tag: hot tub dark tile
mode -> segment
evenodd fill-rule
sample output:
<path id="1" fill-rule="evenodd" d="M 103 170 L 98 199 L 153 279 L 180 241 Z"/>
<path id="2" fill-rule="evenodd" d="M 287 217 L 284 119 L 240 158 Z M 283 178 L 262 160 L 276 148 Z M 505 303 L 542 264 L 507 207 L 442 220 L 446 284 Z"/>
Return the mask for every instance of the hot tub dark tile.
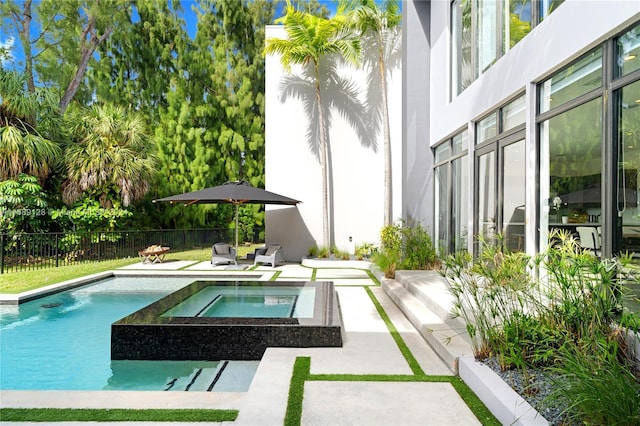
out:
<path id="1" fill-rule="evenodd" d="M 111 358 L 118 360 L 260 360 L 267 347 L 342 347 L 342 326 L 338 298 L 332 282 L 247 282 L 224 282 L 198 281 L 112 324 Z M 312 318 L 226 318 L 161 316 L 167 311 L 208 285 L 250 287 L 265 286 L 292 287 L 311 286 L 315 288 L 314 314 Z"/>

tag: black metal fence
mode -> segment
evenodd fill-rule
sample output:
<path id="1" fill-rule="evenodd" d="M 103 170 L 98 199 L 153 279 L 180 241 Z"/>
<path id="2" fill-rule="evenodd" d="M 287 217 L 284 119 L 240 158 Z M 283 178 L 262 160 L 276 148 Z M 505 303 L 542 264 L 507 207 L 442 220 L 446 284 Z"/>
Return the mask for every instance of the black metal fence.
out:
<path id="1" fill-rule="evenodd" d="M 0 234 L 0 273 L 49 268 L 80 263 L 86 261 L 99 261 L 134 257 L 138 257 L 138 251 L 155 244 L 170 247 L 172 252 L 208 247 L 217 242 L 234 242 L 233 230 L 225 229 L 201 229 L 173 230 L 148 230 L 93 232 L 79 232 L 8 234 Z"/>

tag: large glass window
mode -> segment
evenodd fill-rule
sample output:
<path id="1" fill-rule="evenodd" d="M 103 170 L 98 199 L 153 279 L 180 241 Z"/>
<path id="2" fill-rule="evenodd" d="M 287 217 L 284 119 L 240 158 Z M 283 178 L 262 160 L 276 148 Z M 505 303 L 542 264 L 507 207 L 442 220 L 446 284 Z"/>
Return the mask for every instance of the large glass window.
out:
<path id="1" fill-rule="evenodd" d="M 497 124 L 498 124 L 497 116 L 497 112 L 490 113 L 490 115 L 479 121 L 476 127 L 477 129 L 477 134 L 476 143 L 480 144 L 483 142 L 496 136 L 498 132 Z"/>
<path id="2" fill-rule="evenodd" d="M 477 162 L 477 171 L 476 180 L 478 185 L 477 200 L 477 226 L 479 238 L 489 243 L 494 242 L 498 232 L 497 225 L 497 217 L 496 181 L 496 159 L 495 150 L 490 152 L 480 155 Z"/>
<path id="3" fill-rule="evenodd" d="M 542 113 L 550 110 L 592 90 L 602 87 L 602 48 L 598 48 L 566 68 L 556 73 L 539 86 L 540 103 L 539 112 Z"/>
<path id="4" fill-rule="evenodd" d="M 468 221 L 469 171 L 467 160 L 468 132 L 465 130 L 439 145 L 434 151 L 434 156 L 436 160 L 435 171 L 435 220 L 434 229 L 439 251 L 444 254 L 454 251 L 468 248 L 469 226 Z"/>
<path id="5" fill-rule="evenodd" d="M 541 205 L 548 213 L 541 215 L 544 229 L 563 229 L 577 235 L 577 226 L 590 226 L 599 228 L 602 209 L 602 101 L 600 97 L 589 102 L 558 115 L 540 124 L 541 174 Z"/>
<path id="6" fill-rule="evenodd" d="M 452 160 L 452 231 L 453 239 L 450 243 L 449 247 L 456 251 L 468 249 L 469 227 L 468 205 L 469 189 L 469 170 L 466 152 L 469 141 L 468 138 L 468 132 L 464 131 L 454 137 L 452 142 L 453 148 L 453 153 L 456 157 Z"/>
<path id="7" fill-rule="evenodd" d="M 640 69 L 640 24 L 639 24 L 617 39 L 616 44 L 616 53 L 617 59 L 616 63 L 615 76 L 618 77 L 623 76 L 639 69 Z"/>
<path id="8" fill-rule="evenodd" d="M 504 51 L 506 52 L 521 40 L 525 35 L 529 33 L 532 27 L 533 20 L 532 11 L 532 0 L 511 0 L 506 3 L 508 3 L 508 7 L 504 9 L 504 19 L 503 26 L 505 34 L 503 38 L 505 45 Z"/>
<path id="9" fill-rule="evenodd" d="M 539 116 L 540 200 L 539 220 L 541 229 L 561 229 L 572 233 L 584 248 L 590 250 L 595 246 L 597 255 L 612 256 L 621 252 L 638 253 L 640 245 L 640 62 L 637 58 L 640 53 L 640 24 L 636 23 L 618 37 L 606 41 L 597 49 L 579 58 L 539 85 Z M 539 242 L 542 248 L 549 242 L 542 234 Z M 604 109 L 612 104 L 613 110 Z M 611 62 L 602 59 L 611 57 Z"/>
<path id="10" fill-rule="evenodd" d="M 435 201 L 437 213 L 435 227 L 435 234 L 437 238 L 438 247 L 446 251 L 446 249 L 449 244 L 449 221 L 450 213 L 448 192 L 449 184 L 449 164 L 444 164 L 435 168 L 435 178 L 436 182 L 435 189 Z"/>
<path id="11" fill-rule="evenodd" d="M 501 212 L 503 226 L 502 231 L 504 244 L 512 251 L 524 251 L 525 247 L 525 232 L 526 212 L 525 205 L 526 183 L 526 163 L 525 140 L 523 139 L 505 146 L 502 151 L 502 214 Z"/>
<path id="12" fill-rule="evenodd" d="M 514 128 L 525 123 L 526 117 L 526 110 L 525 97 L 526 96 L 522 95 L 511 102 L 502 108 L 502 131 L 504 132 Z"/>
<path id="13" fill-rule="evenodd" d="M 619 113 L 617 118 L 618 136 L 617 145 L 618 157 L 616 174 L 617 188 L 615 195 L 616 212 L 617 220 L 615 228 L 616 237 L 615 241 L 619 243 L 614 249 L 615 252 L 627 252 L 640 254 L 640 80 L 619 89 L 615 96 L 618 102 L 617 109 Z"/>
<path id="14" fill-rule="evenodd" d="M 472 4 L 471 0 L 455 0 L 452 5 L 452 77 L 452 98 L 460 93 L 473 82 L 475 78 L 473 70 L 472 55 L 472 21 L 471 16 Z"/>
<path id="15" fill-rule="evenodd" d="M 498 56 L 498 49 L 497 40 L 498 36 L 497 29 L 497 8 L 498 2 L 492 1 L 479 1 L 478 3 L 476 20 L 478 21 L 476 37 L 477 41 L 476 45 L 477 53 L 478 74 L 480 74 L 492 65 L 496 60 Z"/>
<path id="16" fill-rule="evenodd" d="M 459 94 L 503 55 L 527 35 L 536 24 L 561 4 L 564 0 L 451 0 L 451 94 L 452 98 Z"/>
<path id="17" fill-rule="evenodd" d="M 539 21 L 541 21 L 545 18 L 560 5 L 566 0 L 540 0 L 539 17 Z"/>

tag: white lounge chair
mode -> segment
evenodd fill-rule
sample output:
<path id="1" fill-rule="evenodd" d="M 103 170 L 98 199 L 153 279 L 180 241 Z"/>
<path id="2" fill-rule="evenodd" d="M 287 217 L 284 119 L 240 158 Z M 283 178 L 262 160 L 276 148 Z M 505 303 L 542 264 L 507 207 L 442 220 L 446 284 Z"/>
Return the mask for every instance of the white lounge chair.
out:
<path id="1" fill-rule="evenodd" d="M 257 265 L 259 263 L 269 263 L 273 267 L 277 266 L 276 265 L 284 263 L 283 251 L 281 245 L 272 245 L 267 248 L 257 249 L 255 255 L 254 261 L 254 265 Z"/>
<path id="2" fill-rule="evenodd" d="M 219 264 L 233 264 L 237 265 L 236 256 L 236 252 L 235 247 L 225 243 L 217 243 L 212 246 L 212 251 L 211 264 L 215 266 Z"/>
<path id="3" fill-rule="evenodd" d="M 598 257 L 600 257 L 601 247 L 601 238 L 597 228 L 595 227 L 583 227 L 579 226 L 575 228 L 579 235 L 580 241 L 581 246 L 585 249 L 591 251 Z"/>

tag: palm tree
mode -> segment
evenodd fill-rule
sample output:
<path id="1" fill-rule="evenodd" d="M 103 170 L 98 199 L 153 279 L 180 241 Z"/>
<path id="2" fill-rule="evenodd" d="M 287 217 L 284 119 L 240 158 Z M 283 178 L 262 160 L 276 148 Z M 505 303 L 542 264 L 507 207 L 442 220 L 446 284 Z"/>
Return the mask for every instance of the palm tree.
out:
<path id="1" fill-rule="evenodd" d="M 377 69 L 377 80 L 374 74 L 370 74 L 368 96 L 369 94 L 369 105 L 375 118 L 374 122 L 379 123 L 381 117 L 383 128 L 385 161 L 384 180 L 385 193 L 384 198 L 384 225 L 390 225 L 393 219 L 392 202 L 392 162 L 389 117 L 387 94 L 387 73 L 390 65 L 400 64 L 401 58 L 401 40 L 399 28 L 401 21 L 398 2 L 394 0 L 384 1 L 385 7 L 383 11 L 376 0 L 340 0 L 338 12 L 343 13 L 349 11 L 349 25 L 361 35 L 363 40 L 363 45 L 372 50 L 372 54 L 363 53 L 364 64 Z M 374 98 L 379 94 L 382 102 L 376 102 Z"/>
<path id="2" fill-rule="evenodd" d="M 65 159 L 67 167 L 67 178 L 63 184 L 63 200 L 69 205 L 80 199 L 83 195 L 97 198 L 102 208 L 110 208 L 116 203 L 126 207 L 132 202 L 143 197 L 149 188 L 149 183 L 154 174 L 154 158 L 151 152 L 152 144 L 149 138 L 144 132 L 145 126 L 142 119 L 121 107 L 109 106 L 95 106 L 85 115 L 78 115 L 74 121 L 77 123 L 73 130 L 75 143 L 70 144 L 65 151 Z"/>
<path id="3" fill-rule="evenodd" d="M 327 141 L 325 122 L 325 114 L 322 102 L 320 66 L 322 59 L 328 55 L 340 55 L 349 63 L 358 65 L 361 48 L 359 38 L 344 25 L 344 21 L 336 18 L 326 19 L 296 10 L 288 0 L 285 15 L 277 21 L 283 22 L 288 38 L 284 39 L 271 38 L 266 41 L 265 54 L 277 54 L 281 56 L 281 63 L 286 72 L 290 73 L 294 64 L 309 66 L 313 68 L 315 88 L 315 101 L 318 111 L 320 159 L 322 179 L 323 214 L 323 244 L 326 248 L 331 246 L 331 240 L 329 231 Z"/>
<path id="4" fill-rule="evenodd" d="M 55 96 L 51 91 L 44 89 L 32 93 L 26 90 L 26 80 L 24 76 L 16 72 L 0 69 L 0 180 L 15 179 L 22 173 L 37 177 L 41 184 L 51 172 L 63 151 L 54 140 L 60 140 L 61 117 Z"/>

